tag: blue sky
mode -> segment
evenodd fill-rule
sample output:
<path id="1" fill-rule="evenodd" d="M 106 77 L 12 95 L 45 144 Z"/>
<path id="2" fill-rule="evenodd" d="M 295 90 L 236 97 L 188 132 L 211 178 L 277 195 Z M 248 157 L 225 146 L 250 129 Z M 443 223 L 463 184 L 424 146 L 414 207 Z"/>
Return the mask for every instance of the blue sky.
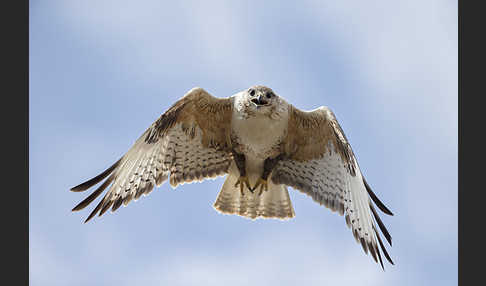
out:
<path id="1" fill-rule="evenodd" d="M 242 285 L 296 284 L 319 285 L 334 283 L 368 285 L 457 285 L 457 280 L 457 1 L 302 1 L 298 4 L 280 1 L 184 1 L 178 3 L 159 1 L 32 1 L 30 5 L 30 114 L 29 277 L 31 285 Z M 200 86 L 219 98 L 229 96 L 254 84 L 265 84 L 298 108 L 309 110 L 325 104 L 333 110 L 353 148 L 363 172 L 375 192 L 396 215 L 382 217 L 393 238 L 393 247 L 387 247 L 396 265 L 386 265 L 385 273 L 356 243 L 342 217 L 315 203 L 308 197 L 292 189 L 290 194 L 297 217 L 289 221 L 265 220 L 252 221 L 239 217 L 219 214 L 211 207 L 225 178 L 180 186 L 175 191 L 166 183 L 149 195 L 118 210 L 83 224 L 92 207 L 74 214 L 69 211 L 87 194 L 69 192 L 69 188 L 100 173 L 118 159 L 156 118 L 192 87 Z"/>

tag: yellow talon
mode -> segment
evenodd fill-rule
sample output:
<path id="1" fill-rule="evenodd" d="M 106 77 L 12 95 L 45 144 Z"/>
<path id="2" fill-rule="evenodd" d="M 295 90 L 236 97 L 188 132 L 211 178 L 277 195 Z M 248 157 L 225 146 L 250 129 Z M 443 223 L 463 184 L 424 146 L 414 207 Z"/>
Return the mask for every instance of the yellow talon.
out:
<path id="1" fill-rule="evenodd" d="M 244 186 L 246 185 L 247 188 L 251 191 L 250 183 L 249 182 L 248 177 L 244 176 L 240 176 L 236 182 L 234 186 L 237 187 L 239 184 L 240 188 L 240 191 L 242 196 L 244 196 Z"/>
<path id="2" fill-rule="evenodd" d="M 264 178 L 259 178 L 252 190 L 252 192 L 258 187 L 260 187 L 258 195 L 260 196 L 263 192 L 264 191 L 268 191 L 268 187 L 267 180 L 263 179 Z"/>

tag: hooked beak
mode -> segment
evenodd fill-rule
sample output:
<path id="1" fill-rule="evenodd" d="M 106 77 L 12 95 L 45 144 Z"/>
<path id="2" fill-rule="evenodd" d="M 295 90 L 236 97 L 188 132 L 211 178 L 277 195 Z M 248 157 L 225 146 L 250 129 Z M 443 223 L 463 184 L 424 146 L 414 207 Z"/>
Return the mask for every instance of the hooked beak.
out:
<path id="1" fill-rule="evenodd" d="M 251 101 L 258 106 L 260 106 L 267 105 L 268 103 L 263 95 L 259 95 L 257 98 L 253 98 Z"/>

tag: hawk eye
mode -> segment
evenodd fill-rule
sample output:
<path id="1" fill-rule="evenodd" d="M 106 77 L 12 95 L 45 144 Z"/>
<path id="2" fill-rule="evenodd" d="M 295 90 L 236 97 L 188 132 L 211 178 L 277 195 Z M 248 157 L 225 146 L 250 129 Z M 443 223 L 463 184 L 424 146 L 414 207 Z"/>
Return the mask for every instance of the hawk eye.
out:
<path id="1" fill-rule="evenodd" d="M 253 96 L 255 95 L 255 90 L 254 89 L 250 89 L 249 92 L 250 95 Z"/>
<path id="2" fill-rule="evenodd" d="M 270 92 L 268 92 L 266 95 L 267 98 L 270 98 L 274 95 Z"/>

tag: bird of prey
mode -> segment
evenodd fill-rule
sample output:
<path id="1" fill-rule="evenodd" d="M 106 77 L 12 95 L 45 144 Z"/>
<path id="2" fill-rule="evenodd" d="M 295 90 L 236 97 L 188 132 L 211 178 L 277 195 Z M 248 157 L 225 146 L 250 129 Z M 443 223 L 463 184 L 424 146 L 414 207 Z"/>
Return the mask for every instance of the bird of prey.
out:
<path id="1" fill-rule="evenodd" d="M 310 196 L 316 202 L 344 216 L 346 223 L 366 254 L 370 252 L 372 257 L 384 267 L 378 244 L 388 261 L 393 263 L 382 242 L 374 220 L 391 246 L 391 237 L 374 207 L 372 201 L 383 213 L 394 215 L 375 195 L 363 176 L 350 145 L 333 112 L 328 108 L 323 106 L 311 111 L 302 111 L 287 102 L 266 86 L 256 85 L 226 98 L 215 98 L 202 88 L 194 87 L 157 119 L 119 160 L 101 174 L 71 189 L 75 192 L 84 191 L 103 181 L 97 189 L 72 209 L 78 211 L 86 207 L 111 185 L 107 192 L 85 221 L 89 221 L 96 214 L 102 215 L 109 209 L 114 210 L 149 193 L 168 179 L 173 189 L 181 184 L 227 175 L 226 179 L 214 204 L 214 208 L 221 213 L 234 214 L 253 219 L 260 218 L 291 219 L 295 213 L 289 197 L 288 186 Z"/>

